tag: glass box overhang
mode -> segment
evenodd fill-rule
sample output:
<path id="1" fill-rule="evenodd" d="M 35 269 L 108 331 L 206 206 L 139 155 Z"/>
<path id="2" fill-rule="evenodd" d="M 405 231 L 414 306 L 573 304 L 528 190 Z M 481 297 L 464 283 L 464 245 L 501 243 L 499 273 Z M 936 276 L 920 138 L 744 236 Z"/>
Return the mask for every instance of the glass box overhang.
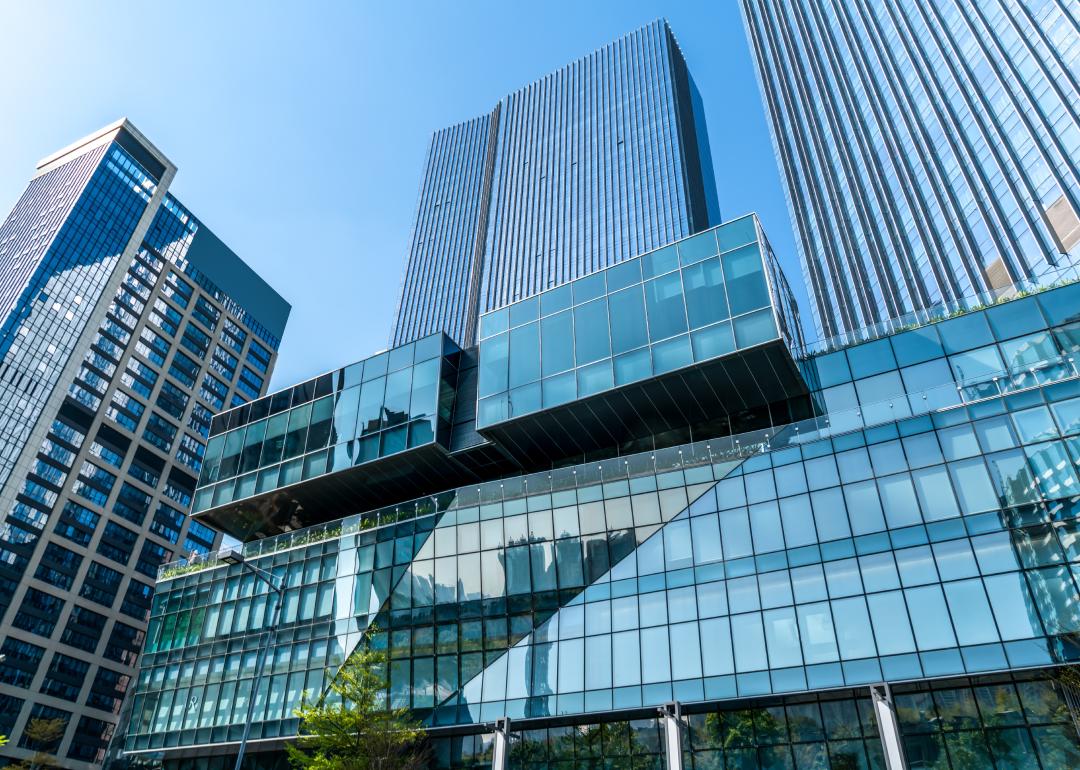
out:
<path id="1" fill-rule="evenodd" d="M 205 522 L 243 540 L 315 523 L 304 512 L 317 510 L 320 516 L 337 515 L 378 504 L 382 499 L 414 495 L 418 487 L 442 488 L 461 481 L 464 472 L 447 454 L 460 351 L 448 336 L 436 334 L 376 355 L 216 416 L 193 505 L 193 514 Z"/>
<path id="2" fill-rule="evenodd" d="M 572 452 L 586 452 L 689 426 L 711 424 L 758 407 L 806 396 L 809 391 L 792 354 L 802 343 L 795 301 L 755 215 L 748 215 L 481 316 L 480 325 L 477 430 L 518 457 L 558 459 Z"/>

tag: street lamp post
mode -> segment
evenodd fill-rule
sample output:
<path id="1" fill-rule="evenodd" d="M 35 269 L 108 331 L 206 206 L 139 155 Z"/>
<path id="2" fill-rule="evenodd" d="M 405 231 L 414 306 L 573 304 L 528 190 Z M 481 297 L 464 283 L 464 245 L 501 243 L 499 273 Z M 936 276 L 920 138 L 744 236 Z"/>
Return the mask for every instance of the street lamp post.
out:
<path id="1" fill-rule="evenodd" d="M 228 550 L 219 556 L 224 563 L 238 564 L 264 582 L 275 594 L 276 601 L 269 630 L 263 632 L 265 641 L 259 648 L 257 664 L 248 699 L 246 718 L 234 769 L 241 770 L 253 718 L 256 689 L 263 675 L 267 654 L 274 644 L 283 601 L 283 588 L 275 583 L 272 574 L 250 563 L 239 550 Z"/>

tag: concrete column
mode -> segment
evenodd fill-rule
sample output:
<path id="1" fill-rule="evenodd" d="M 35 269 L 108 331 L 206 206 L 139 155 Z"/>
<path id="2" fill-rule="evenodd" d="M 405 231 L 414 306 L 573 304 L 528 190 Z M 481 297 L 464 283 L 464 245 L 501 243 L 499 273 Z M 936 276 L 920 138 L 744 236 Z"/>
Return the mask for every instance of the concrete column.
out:
<path id="1" fill-rule="evenodd" d="M 891 696 L 891 692 L 887 683 L 880 683 L 870 687 L 874 711 L 883 748 L 887 770 L 907 770 L 907 765 L 905 760 L 899 727 Z"/>
<path id="2" fill-rule="evenodd" d="M 682 743 L 682 718 L 681 705 L 677 702 L 671 702 L 661 707 L 659 713 L 663 724 L 666 764 L 667 770 L 682 770 L 683 766 Z"/>
<path id="3" fill-rule="evenodd" d="M 493 751 L 492 770 L 506 770 L 508 765 L 509 745 L 510 720 L 507 716 L 496 721 L 494 733 L 494 742 Z"/>

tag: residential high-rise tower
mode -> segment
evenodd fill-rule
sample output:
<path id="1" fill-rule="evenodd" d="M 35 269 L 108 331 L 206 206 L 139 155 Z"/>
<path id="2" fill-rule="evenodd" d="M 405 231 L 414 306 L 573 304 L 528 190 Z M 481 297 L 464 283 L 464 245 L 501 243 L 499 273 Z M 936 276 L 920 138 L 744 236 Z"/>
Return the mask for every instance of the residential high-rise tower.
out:
<path id="1" fill-rule="evenodd" d="M 221 535 L 187 517 L 214 412 L 243 404 L 265 392 L 290 306 L 168 192 L 176 167 L 127 120 L 121 120 L 45 159 L 0 230 L 0 544 L 0 733 L 12 739 L 0 752 L 4 758 L 27 757 L 33 747 L 25 732 L 30 719 L 64 719 L 67 728 L 54 749 L 64 767 L 84 768 L 101 763 L 141 650 L 158 565 L 182 554 L 213 549 Z"/>
<path id="2" fill-rule="evenodd" d="M 1077 10 L 1063 3 L 995 0 L 943 0 L 928 2 L 742 0 L 746 25 L 795 228 L 819 336 L 828 337 L 972 294 L 1009 292 L 1014 284 L 1052 283 L 1080 261 L 1080 53 Z"/>
<path id="3" fill-rule="evenodd" d="M 668 23 L 659 19 L 503 98 L 491 113 L 436 132 L 429 148 L 391 344 L 398 345 L 441 330 L 463 346 L 475 343 L 477 315 L 719 223 L 719 212 L 701 100 Z"/>

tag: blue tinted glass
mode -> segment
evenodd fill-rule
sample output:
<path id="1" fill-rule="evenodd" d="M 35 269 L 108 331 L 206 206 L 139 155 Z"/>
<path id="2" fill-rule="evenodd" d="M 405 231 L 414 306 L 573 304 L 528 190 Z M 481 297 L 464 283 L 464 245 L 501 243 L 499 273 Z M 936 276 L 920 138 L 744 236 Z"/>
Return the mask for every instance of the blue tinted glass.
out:
<path id="1" fill-rule="evenodd" d="M 640 258 L 642 273 L 645 278 L 652 278 L 669 272 L 678 268 L 678 258 L 676 247 L 672 245 L 647 254 Z"/>
<path id="2" fill-rule="evenodd" d="M 385 377 L 363 383 L 361 390 L 358 413 L 358 430 L 364 434 L 379 430 L 385 384 Z"/>
<path id="3" fill-rule="evenodd" d="M 348 388 L 357 385 L 361 382 L 364 364 L 362 361 L 352 364 L 344 369 L 342 375 L 342 388 Z"/>
<path id="4" fill-rule="evenodd" d="M 681 336 L 652 346 L 654 374 L 659 374 L 685 366 L 692 362 L 689 340 L 687 336 Z"/>
<path id="5" fill-rule="evenodd" d="M 603 298 L 575 307 L 574 312 L 575 344 L 577 366 L 611 356 L 611 349 L 607 323 L 608 319 L 607 303 Z"/>
<path id="6" fill-rule="evenodd" d="M 847 382 L 852 379 L 844 350 L 824 355 L 815 357 L 814 362 L 817 371 L 820 387 L 825 388 L 841 383 Z"/>
<path id="7" fill-rule="evenodd" d="M 975 312 L 942 322 L 936 325 L 946 352 L 953 353 L 992 343 L 993 338 L 984 313 Z"/>
<path id="8" fill-rule="evenodd" d="M 719 356 L 732 352 L 735 348 L 734 338 L 730 322 L 724 322 L 710 327 L 693 332 L 691 336 L 693 352 L 695 360 L 700 361 Z"/>
<path id="9" fill-rule="evenodd" d="M 550 290 L 540 295 L 540 301 L 541 315 L 545 316 L 550 314 L 570 307 L 572 303 L 572 290 L 570 284 L 566 284 Z"/>
<path id="10" fill-rule="evenodd" d="M 612 351 L 617 353 L 633 349 L 647 344 L 648 340 L 644 301 L 641 286 L 636 286 L 612 294 L 608 297 Z"/>
<path id="11" fill-rule="evenodd" d="M 646 347 L 614 358 L 614 371 L 616 384 L 620 385 L 650 377 L 652 373 L 650 350 Z"/>
<path id="12" fill-rule="evenodd" d="M 1051 325 L 1059 325 L 1080 320 L 1080 282 L 1074 284 L 1038 294 L 1037 299 L 1047 319 Z"/>
<path id="13" fill-rule="evenodd" d="M 752 242 L 757 239 L 757 233 L 754 216 L 747 216 L 725 224 L 717 229 L 716 235 L 721 251 L 725 252 Z"/>
<path id="14" fill-rule="evenodd" d="M 949 358 L 956 380 L 961 381 L 984 377 L 1002 372 L 1004 365 L 997 346 L 991 345 L 980 349 L 954 355 Z"/>
<path id="15" fill-rule="evenodd" d="M 681 282 L 679 273 L 672 273 L 645 283 L 645 293 L 648 318 L 650 339 L 655 342 L 685 332 L 687 328 Z"/>
<path id="16" fill-rule="evenodd" d="M 770 305 L 770 301 L 764 277 L 761 256 L 757 245 L 753 244 L 725 254 L 721 257 L 727 288 L 730 310 L 733 316 Z"/>
<path id="17" fill-rule="evenodd" d="M 580 304 L 601 296 L 605 293 L 605 272 L 600 272 L 578 279 L 572 283 L 573 295 L 574 304 Z"/>
<path id="18" fill-rule="evenodd" d="M 441 334 L 434 334 L 416 341 L 415 346 L 415 356 L 414 360 L 418 362 L 424 361 L 442 355 L 443 338 Z"/>
<path id="19" fill-rule="evenodd" d="M 683 269 L 687 314 L 690 328 L 698 328 L 728 318 L 728 311 L 722 271 L 719 259 L 710 259 Z"/>
<path id="20" fill-rule="evenodd" d="M 480 345 L 479 368 L 479 396 L 483 397 L 507 390 L 508 385 L 509 339 L 509 334 L 504 333 L 487 339 Z"/>
<path id="21" fill-rule="evenodd" d="M 1008 302 L 986 309 L 986 317 L 997 340 L 1003 340 L 1044 329 L 1046 325 L 1035 297 L 1027 297 L 1021 299 Z"/>
<path id="22" fill-rule="evenodd" d="M 542 371 L 545 376 L 572 368 L 574 363 L 573 350 L 573 329 L 571 312 L 564 312 L 557 315 L 549 316 L 541 320 L 541 349 Z"/>
<path id="23" fill-rule="evenodd" d="M 680 260 L 683 265 L 688 265 L 717 254 L 718 250 L 716 238 L 714 232 L 710 231 L 690 237 L 677 244 Z"/>
<path id="24" fill-rule="evenodd" d="M 509 375 L 508 384 L 511 388 L 540 379 L 540 341 L 539 324 L 535 322 L 512 329 L 509 336 Z"/>
<path id="25" fill-rule="evenodd" d="M 541 386 L 539 382 L 534 383 L 511 390 L 509 394 L 509 417 L 515 417 L 539 410 L 542 406 L 541 397 Z"/>
<path id="26" fill-rule="evenodd" d="M 387 371 L 388 353 L 381 353 L 364 361 L 363 381 L 368 381 L 385 375 Z"/>
<path id="27" fill-rule="evenodd" d="M 606 270 L 607 278 L 608 291 L 612 292 L 641 282 L 642 278 L 641 273 L 641 264 L 639 259 L 632 259 L 618 264 Z"/>
<path id="28" fill-rule="evenodd" d="M 408 415 L 412 376 L 411 368 L 389 373 L 386 379 L 386 389 L 383 406 L 383 426 L 388 427 L 405 421 Z"/>
<path id="29" fill-rule="evenodd" d="M 410 402 L 410 416 L 414 418 L 432 415 L 436 413 L 438 401 L 439 367 L 439 361 L 433 359 L 416 365 L 413 369 L 412 392 Z"/>
<path id="30" fill-rule="evenodd" d="M 1061 354 L 1052 335 L 1045 331 L 1011 339 L 998 344 L 1004 356 L 1006 366 L 1010 369 L 1034 366 L 1055 359 Z"/>
<path id="31" fill-rule="evenodd" d="M 576 399 L 576 380 L 573 372 L 566 373 L 545 379 L 542 384 L 543 390 L 543 404 L 546 409 Z"/>
<path id="32" fill-rule="evenodd" d="M 384 456 L 402 451 L 406 448 L 407 430 L 405 426 L 401 426 L 383 432 L 381 435 L 380 456 Z"/>
<path id="33" fill-rule="evenodd" d="M 489 425 L 506 420 L 509 416 L 507 394 L 503 393 L 491 397 L 479 400 L 477 410 L 477 423 L 482 426 Z"/>
<path id="34" fill-rule="evenodd" d="M 852 375 L 855 379 L 881 373 L 896 368 L 896 364 L 888 338 L 848 348 L 847 353 Z"/>
<path id="35" fill-rule="evenodd" d="M 902 378 L 909 394 L 916 394 L 954 382 L 952 373 L 946 361 L 942 359 L 938 359 L 907 367 L 901 370 Z"/>
<path id="36" fill-rule="evenodd" d="M 582 368 L 577 371 L 578 383 L 578 394 L 580 398 L 610 389 L 613 385 L 612 363 L 608 361 L 603 361 Z"/>
<path id="37" fill-rule="evenodd" d="M 776 328 L 771 309 L 766 309 L 733 319 L 736 343 L 741 349 L 777 338 Z"/>
<path id="38" fill-rule="evenodd" d="M 480 335 L 482 339 L 501 332 L 505 332 L 510 315 L 510 311 L 503 307 L 502 309 L 485 315 L 481 315 L 480 322 Z"/>
<path id="39" fill-rule="evenodd" d="M 891 341 L 899 367 L 930 360 L 942 356 L 944 352 L 935 326 L 927 326 L 894 336 Z"/>
<path id="40" fill-rule="evenodd" d="M 514 304 L 509 307 L 509 323 L 512 328 L 527 322 L 537 320 L 539 316 L 539 298 L 534 296 Z"/>
<path id="41" fill-rule="evenodd" d="M 388 371 L 396 371 L 412 364 L 413 360 L 414 345 L 411 343 L 388 351 Z"/>

